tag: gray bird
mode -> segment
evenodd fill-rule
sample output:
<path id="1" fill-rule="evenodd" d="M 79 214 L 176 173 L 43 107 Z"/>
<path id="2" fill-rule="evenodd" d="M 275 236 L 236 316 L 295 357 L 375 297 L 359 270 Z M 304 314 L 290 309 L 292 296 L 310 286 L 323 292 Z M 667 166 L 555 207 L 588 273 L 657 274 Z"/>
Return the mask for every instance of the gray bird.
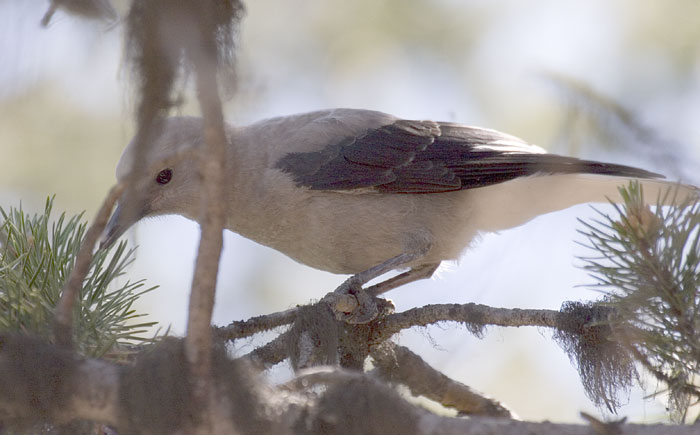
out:
<path id="1" fill-rule="evenodd" d="M 632 179 L 641 179 L 646 199 L 652 203 L 670 187 L 678 186 L 683 197 L 699 195 L 696 188 L 659 180 L 663 176 L 638 168 L 550 154 L 538 147 L 498 131 L 444 122 L 405 120 L 372 110 L 333 109 L 270 119 L 244 127 L 227 126 L 228 143 L 226 165 L 226 228 L 264 245 L 269 246 L 308 266 L 339 274 L 355 274 L 361 284 L 391 269 L 405 268 L 409 271 L 385 282 L 384 291 L 415 280 L 430 277 L 442 261 L 457 259 L 478 234 L 519 226 L 537 216 L 587 202 L 621 201 L 617 188 Z M 185 152 L 196 153 L 203 143 L 202 118 L 178 117 L 163 120 L 158 139 L 148 144 L 142 167 L 155 170 L 136 175 L 136 187 L 142 195 L 140 204 L 129 204 L 134 212 L 127 219 L 120 202 L 105 231 L 102 244 L 110 244 L 134 223 L 144 217 L 176 213 L 198 222 L 201 210 L 199 169 L 193 158 L 175 158 Z M 134 141 L 126 148 L 116 169 L 117 179 L 123 180 L 134 166 Z"/>

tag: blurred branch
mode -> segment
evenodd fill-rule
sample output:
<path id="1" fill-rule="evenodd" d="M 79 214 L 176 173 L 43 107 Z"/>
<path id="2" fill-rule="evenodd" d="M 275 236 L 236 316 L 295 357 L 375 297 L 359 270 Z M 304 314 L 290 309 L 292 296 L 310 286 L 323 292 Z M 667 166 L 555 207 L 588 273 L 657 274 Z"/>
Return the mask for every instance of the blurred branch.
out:
<path id="1" fill-rule="evenodd" d="M 215 415 L 217 409 L 213 394 L 211 350 L 212 346 L 211 321 L 225 215 L 224 165 L 226 161 L 226 139 L 219 95 L 217 73 L 220 67 L 232 68 L 233 30 L 237 26 L 242 7 L 238 1 L 162 1 L 134 2 L 129 14 L 131 54 L 142 85 L 138 117 L 141 135 L 137 134 L 139 148 L 143 149 L 147 141 L 152 138 L 158 121 L 171 105 L 170 96 L 174 79 L 183 59 L 193 68 L 196 74 L 196 86 L 204 123 L 205 150 L 199 157 L 199 168 L 204 187 L 201 212 L 198 220 L 202 231 L 195 268 L 189 305 L 187 332 L 184 348 L 192 380 L 191 398 L 193 407 L 199 411 L 189 423 L 188 431 L 195 433 L 210 433 L 215 430 L 218 419 Z M 136 162 L 131 174 L 140 174 L 144 163 Z"/>
<path id="2" fill-rule="evenodd" d="M 496 401 L 475 392 L 467 386 L 444 375 L 426 363 L 422 358 L 405 347 L 388 342 L 383 346 L 376 347 L 370 354 L 376 368 L 374 372 L 383 379 L 393 383 L 400 383 L 406 385 L 415 396 L 422 396 L 437 402 L 446 407 L 456 409 L 460 415 L 476 415 L 497 417 L 514 418 L 509 410 Z"/>
<path id="3" fill-rule="evenodd" d="M 685 180 L 697 180 L 697 175 L 689 172 L 683 168 L 698 166 L 693 163 L 688 163 L 688 159 L 693 158 L 684 151 L 682 144 L 676 140 L 666 138 L 654 129 L 644 124 L 633 110 L 626 108 L 611 98 L 595 90 L 585 83 L 568 76 L 549 72 L 544 74 L 547 80 L 554 84 L 565 97 L 567 105 L 566 119 L 562 127 L 560 136 L 562 140 L 571 141 L 576 137 L 576 123 L 587 119 L 599 134 L 611 135 L 612 139 L 602 141 L 606 144 L 637 153 L 641 150 L 648 156 L 648 160 L 653 161 L 678 178 Z"/>
<path id="4" fill-rule="evenodd" d="M 207 434 L 212 432 L 215 422 L 212 414 L 206 417 L 213 404 L 213 381 L 210 358 L 212 343 L 211 318 L 213 311 L 218 269 L 223 240 L 225 217 L 226 192 L 224 188 L 224 164 L 226 160 L 226 139 L 218 91 L 216 47 L 214 23 L 204 22 L 200 24 L 200 43 L 202 47 L 190 47 L 189 53 L 194 62 L 197 78 L 196 82 L 199 101 L 204 119 L 205 152 L 200 156 L 199 165 L 203 188 L 203 195 L 199 222 L 201 227 L 201 236 L 197 254 L 189 304 L 185 351 L 194 382 L 193 399 L 196 407 L 201 407 L 205 414 L 204 421 L 196 428 L 195 433 Z M 196 49 L 198 54 L 194 55 Z"/>
<path id="5" fill-rule="evenodd" d="M 55 339 L 58 344 L 69 347 L 73 345 L 73 311 L 79 293 L 89 269 L 93 256 L 93 250 L 108 221 L 111 210 L 124 189 L 122 183 L 112 187 L 99 210 L 94 221 L 85 234 L 73 268 L 66 282 L 60 299 L 55 309 L 54 330 Z"/>
<path id="6" fill-rule="evenodd" d="M 185 428 L 190 405 L 182 400 L 187 388 L 187 371 L 182 342 L 170 339 L 141 352 L 133 366 L 119 366 L 102 361 L 76 358 L 69 352 L 26 337 L 0 335 L 0 412 L 3 430 L 19 430 L 34 428 L 46 420 L 61 426 L 72 420 L 94 420 L 110 425 L 120 433 L 181 433 Z M 472 417 L 468 419 L 438 416 L 408 403 L 395 391 L 368 374 L 335 369 L 318 369 L 302 372 L 293 382 L 277 387 L 271 386 L 243 365 L 226 359 L 225 353 L 216 350 L 212 356 L 216 389 L 214 393 L 218 409 L 216 428 L 224 433 L 259 434 L 323 433 L 330 434 L 351 433 L 458 434 L 469 433 L 492 434 L 520 434 L 524 433 L 590 435 L 592 427 L 584 425 L 524 422 L 500 418 Z M 692 426 L 618 424 L 616 428 L 623 434 L 639 434 L 692 435 L 698 430 Z M 610 426 L 595 419 L 597 428 Z M 32 360 L 34 371 L 25 365 Z M 325 385 L 324 389 L 312 388 L 316 385 Z"/>
<path id="7" fill-rule="evenodd" d="M 617 435 L 622 434 L 624 422 L 625 423 L 627 418 L 623 418 L 617 421 L 604 422 L 585 412 L 581 412 L 580 416 L 590 424 L 591 428 L 595 434 L 600 435 Z"/>
<path id="8" fill-rule="evenodd" d="M 101 360 L 84 360 L 79 358 L 70 350 L 49 345 L 41 341 L 26 336 L 12 335 L 0 335 L 0 429 L 5 429 L 6 425 L 18 424 L 23 427 L 48 421 L 59 422 L 68 422 L 76 418 L 87 419 L 112 424 L 119 423 L 119 392 L 121 368 Z"/>
<path id="9" fill-rule="evenodd" d="M 69 13 L 86 18 L 113 21 L 117 19 L 117 14 L 109 0 L 50 0 L 51 4 L 41 20 L 41 26 L 46 27 L 49 23 L 56 10 L 60 8 Z"/>

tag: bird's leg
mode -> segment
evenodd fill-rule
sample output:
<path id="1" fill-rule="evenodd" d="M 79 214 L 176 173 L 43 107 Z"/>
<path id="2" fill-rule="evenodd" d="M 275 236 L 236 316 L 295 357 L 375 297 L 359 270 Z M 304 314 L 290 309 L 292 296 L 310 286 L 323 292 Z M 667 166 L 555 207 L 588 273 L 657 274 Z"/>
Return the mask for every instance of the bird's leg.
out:
<path id="1" fill-rule="evenodd" d="M 439 267 L 440 263 L 434 263 L 411 268 L 411 269 L 398 275 L 364 289 L 367 294 L 374 297 L 401 286 L 417 280 L 430 278 Z"/>
<path id="2" fill-rule="evenodd" d="M 374 300 L 377 295 L 399 286 L 413 281 L 431 276 L 439 264 L 430 264 L 417 267 L 366 289 L 361 288 L 365 284 L 375 278 L 424 256 L 430 248 L 430 244 L 425 244 L 420 248 L 413 251 L 400 254 L 349 278 L 332 293 L 332 304 L 335 308 L 336 316 L 339 320 L 349 323 L 361 324 L 371 322 L 378 314 L 378 309 Z M 349 303 L 344 303 L 341 296 L 351 296 Z"/>

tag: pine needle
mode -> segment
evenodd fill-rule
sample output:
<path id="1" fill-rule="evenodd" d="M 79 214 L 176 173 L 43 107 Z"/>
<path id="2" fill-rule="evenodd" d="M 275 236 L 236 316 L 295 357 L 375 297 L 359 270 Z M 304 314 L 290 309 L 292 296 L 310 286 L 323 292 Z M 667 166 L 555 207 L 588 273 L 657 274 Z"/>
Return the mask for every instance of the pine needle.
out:
<path id="1" fill-rule="evenodd" d="M 581 258 L 583 266 L 596 281 L 595 287 L 605 293 L 605 304 L 615 310 L 612 327 L 617 332 L 616 338 L 629 352 L 632 357 L 666 387 L 657 392 L 668 394 L 668 404 L 674 421 L 687 421 L 689 408 L 700 401 L 700 201 L 696 198 L 674 207 L 656 207 L 654 211 L 643 202 L 642 186 L 632 182 L 628 187 L 620 190 L 625 201 L 623 205 L 615 207 L 621 216 L 616 219 L 598 211 L 601 218 L 592 223 L 580 221 L 584 228 L 579 232 L 588 238 L 587 247 L 596 252 L 594 256 Z M 672 188 L 666 195 L 676 195 Z"/>
<path id="2" fill-rule="evenodd" d="M 87 226 L 82 213 L 69 218 L 63 213 L 55 220 L 51 217 L 53 198 L 47 198 L 44 213 L 30 216 L 20 208 L 0 209 L 0 332 L 21 332 L 50 338 L 53 312 L 65 280 L 70 273 Z M 157 287 L 146 288 L 144 280 L 117 282 L 133 259 L 134 249 L 128 249 L 123 241 L 109 250 L 99 250 L 93 258 L 90 271 L 81 289 L 80 302 L 74 311 L 75 331 L 74 341 L 80 354 L 96 357 L 114 353 L 119 347 L 150 339 L 143 336 L 154 323 L 141 321 L 146 314 L 137 313 L 132 307 L 135 299 Z"/>

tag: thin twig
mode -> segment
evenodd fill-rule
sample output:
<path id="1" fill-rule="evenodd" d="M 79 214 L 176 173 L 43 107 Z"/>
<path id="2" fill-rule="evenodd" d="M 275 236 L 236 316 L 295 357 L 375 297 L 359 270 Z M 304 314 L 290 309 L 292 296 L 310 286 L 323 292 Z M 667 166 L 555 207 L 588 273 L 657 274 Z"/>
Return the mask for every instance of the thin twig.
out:
<path id="1" fill-rule="evenodd" d="M 388 342 L 383 346 L 377 347 L 370 353 L 375 362 L 376 372 L 384 379 L 406 385 L 414 395 L 420 395 L 435 401 L 447 407 L 455 409 L 462 414 L 512 418 L 511 412 L 498 402 L 475 392 L 467 386 L 446 376 L 425 362 L 421 357 L 405 347 Z"/>
<path id="2" fill-rule="evenodd" d="M 526 326 L 556 327 L 561 314 L 558 310 L 518 309 L 496 308 L 478 304 L 469 303 L 467 304 L 442 304 L 428 305 L 387 316 L 383 321 L 381 335 L 394 335 L 402 330 L 417 326 L 425 326 L 443 321 L 452 321 L 465 323 L 476 329 L 488 325 L 517 327 Z"/>
<path id="3" fill-rule="evenodd" d="M 50 4 L 50 5 L 48 9 L 41 19 L 40 23 L 42 27 L 47 27 L 51 19 L 55 13 L 58 7 L 57 3 L 55 1 Z"/>
<path id="4" fill-rule="evenodd" d="M 93 255 L 93 250 L 107 223 L 111 211 L 124 189 L 124 184 L 120 183 L 112 187 L 102 204 L 93 223 L 86 232 L 76 258 L 74 267 L 65 283 L 60 299 L 55 309 L 54 324 L 54 336 L 57 344 L 68 347 L 72 346 L 73 322 L 73 315 L 74 307 L 84 280 L 89 270 Z"/>
<path id="5" fill-rule="evenodd" d="M 251 365 L 261 370 L 269 368 L 287 359 L 289 355 L 288 348 L 288 341 L 290 336 L 290 332 L 285 332 L 266 344 L 255 349 L 249 353 L 241 357 L 241 359 L 249 361 Z"/>
<path id="6" fill-rule="evenodd" d="M 204 415 L 210 415 L 209 401 L 213 391 L 211 367 L 212 336 L 211 325 L 218 269 L 222 245 L 225 214 L 225 193 L 223 188 L 226 147 L 226 140 L 215 66 L 210 59 L 202 57 L 196 65 L 198 96 L 204 119 L 205 150 L 200 157 L 200 170 L 203 183 L 203 200 L 200 219 L 201 236 L 193 279 L 188 314 L 187 334 L 185 338 L 185 353 L 192 377 L 193 399 L 203 410 Z M 206 418 L 198 430 L 203 433 L 213 426 L 213 420 Z"/>
<path id="7" fill-rule="evenodd" d="M 233 340 L 248 337 L 260 332 L 268 331 L 277 327 L 293 323 L 295 321 L 298 309 L 292 308 L 287 310 L 266 315 L 256 316 L 244 321 L 235 321 L 226 326 L 216 328 L 215 333 L 220 339 L 227 340 Z"/>

